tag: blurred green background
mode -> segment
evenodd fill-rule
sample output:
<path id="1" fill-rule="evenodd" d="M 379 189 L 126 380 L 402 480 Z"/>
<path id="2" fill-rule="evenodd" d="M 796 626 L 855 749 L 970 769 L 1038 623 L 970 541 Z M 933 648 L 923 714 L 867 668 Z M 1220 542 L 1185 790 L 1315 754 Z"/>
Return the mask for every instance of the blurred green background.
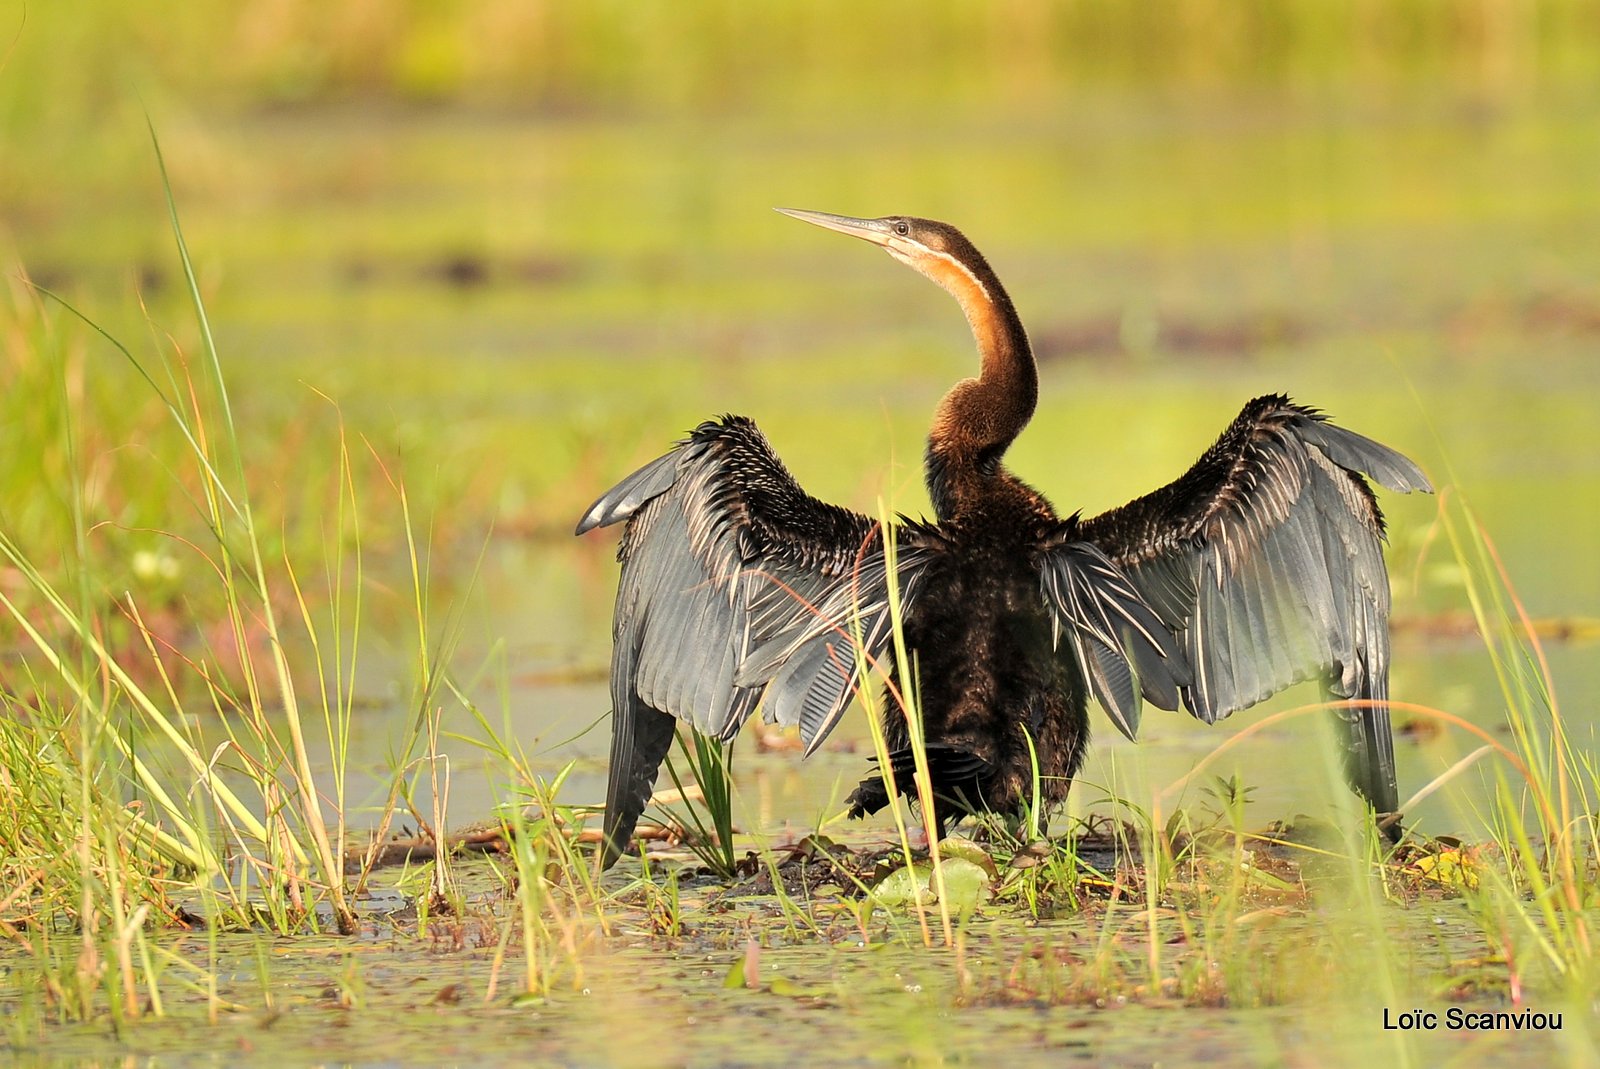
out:
<path id="1" fill-rule="evenodd" d="M 773 215 L 771 206 L 946 218 L 965 229 L 1008 282 L 1043 363 L 1042 405 L 1011 464 L 1066 510 L 1102 510 L 1176 476 L 1254 393 L 1283 390 L 1412 455 L 1480 514 L 1534 615 L 1562 634 L 1600 612 L 1600 286 L 1600 8 L 1580 2 L 1369 0 L 1345 4 L 1166 0 L 1116 2 L 586 3 L 261 0 L 239 4 L 19 4 L 0 17 L 0 250 L 10 279 L 1 417 L 14 442 L 54 441 L 42 398 L 66 392 L 78 410 L 93 532 L 86 548 L 93 584 L 172 605 L 176 629 L 206 627 L 202 576 L 170 534 L 193 537 L 192 491 L 161 459 L 175 446 L 160 407 L 113 351 L 18 281 L 47 285 L 140 351 L 196 353 L 146 118 L 156 127 L 229 375 L 252 485 L 285 549 L 322 548 L 341 423 L 385 469 L 369 471 L 368 576 L 380 650 L 363 665 L 373 706 L 367 761 L 382 764 L 409 639 L 381 625 L 383 609 L 408 598 L 398 513 L 384 473 L 403 476 L 428 540 L 436 622 L 457 637 L 461 670 L 513 731 L 553 761 L 578 754 L 577 801 L 596 794 L 606 729 L 566 742 L 602 713 L 613 573 L 606 539 L 570 540 L 570 525 L 592 497 L 704 417 L 729 410 L 753 415 L 809 490 L 856 508 L 924 509 L 919 453 L 932 404 L 972 363 L 970 341 L 949 298 L 875 252 Z M 1430 534 L 1437 501 L 1392 498 L 1398 628 L 1394 693 L 1492 722 L 1499 706 L 1447 554 Z M 36 555 L 67 554 L 71 465 L 56 449 L 0 449 L 0 519 Z M 1130 751 L 1103 730 L 1099 761 L 1152 762 L 1152 780 L 1170 779 L 1218 738 L 1176 718 L 1149 717 L 1146 746 Z M 764 817 L 812 813 L 859 756 L 813 761 L 798 787 L 788 757 L 757 769 Z M 1288 764 L 1242 747 L 1246 778 L 1264 783 L 1268 814 L 1302 800 Z M 1556 650 L 1557 681 L 1583 705 L 1600 681 L 1582 644 Z M 1405 749 L 1401 771 L 1416 782 L 1457 756 L 1457 743 L 1435 737 Z"/>

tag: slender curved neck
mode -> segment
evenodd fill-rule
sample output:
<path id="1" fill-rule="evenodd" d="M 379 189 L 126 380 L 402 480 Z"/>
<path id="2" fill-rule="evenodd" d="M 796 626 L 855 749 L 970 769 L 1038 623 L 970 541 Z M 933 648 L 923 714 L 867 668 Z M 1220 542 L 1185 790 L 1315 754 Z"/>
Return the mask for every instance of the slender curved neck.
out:
<path id="1" fill-rule="evenodd" d="M 1038 393 L 1037 365 L 1026 333 L 1011 300 L 995 279 L 995 301 L 975 309 L 963 303 L 980 355 L 979 388 L 984 391 L 990 418 L 985 423 L 985 440 L 1004 449 L 1030 421 L 1036 406 Z"/>
<path id="2" fill-rule="evenodd" d="M 985 263 L 971 268 L 946 255 L 938 254 L 913 265 L 949 291 L 960 304 L 974 335 L 980 358 L 980 375 L 958 382 L 938 405 L 928 442 L 928 478 L 936 509 L 943 515 L 953 514 L 967 494 L 963 488 L 980 489 L 984 480 L 998 473 L 1000 457 L 1031 419 L 1038 398 L 1037 366 L 1021 320 L 999 280 Z"/>

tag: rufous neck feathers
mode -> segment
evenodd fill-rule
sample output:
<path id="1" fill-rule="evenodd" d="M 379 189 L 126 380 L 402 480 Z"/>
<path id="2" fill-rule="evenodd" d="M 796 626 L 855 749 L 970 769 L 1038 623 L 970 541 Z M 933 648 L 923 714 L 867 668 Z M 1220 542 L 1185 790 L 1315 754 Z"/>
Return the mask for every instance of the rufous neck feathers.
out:
<path id="1" fill-rule="evenodd" d="M 912 265 L 951 293 L 960 305 L 972 331 L 980 357 L 980 375 L 958 382 L 939 404 L 930 434 L 930 449 L 947 454 L 949 459 L 996 460 L 1028 423 L 1036 406 L 1038 386 L 1036 364 L 1024 330 L 1010 298 L 986 263 L 973 268 L 946 253 L 928 253 Z"/>

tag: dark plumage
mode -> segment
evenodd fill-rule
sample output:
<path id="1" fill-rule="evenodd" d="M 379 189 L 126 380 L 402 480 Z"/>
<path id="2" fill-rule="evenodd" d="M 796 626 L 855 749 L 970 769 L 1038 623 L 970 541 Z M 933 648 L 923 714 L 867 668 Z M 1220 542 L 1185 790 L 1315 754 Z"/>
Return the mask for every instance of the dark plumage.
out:
<path id="1" fill-rule="evenodd" d="M 793 211 L 801 219 L 872 241 L 945 287 L 960 303 L 978 342 L 981 374 L 956 384 L 936 410 L 925 465 L 937 523 L 900 520 L 889 555 L 876 522 L 805 494 L 752 422 L 736 415 L 704 423 L 672 451 L 617 484 L 585 513 L 577 532 L 624 520 L 611 680 L 614 720 L 605 830 L 607 865 L 625 849 L 680 718 L 706 734 L 730 740 L 761 702 L 767 720 L 799 726 L 807 755 L 831 732 L 853 695 L 861 664 L 886 669 L 897 690 L 889 611 L 889 557 L 893 557 L 908 650 L 914 652 L 939 824 L 974 809 L 1015 810 L 1030 793 L 1036 753 L 1046 802 L 1063 800 L 1089 740 L 1087 701 L 1092 696 L 1130 739 L 1136 734 L 1141 699 L 1212 722 L 1301 680 L 1320 679 L 1332 695 L 1380 703 L 1336 712 L 1345 729 L 1345 766 L 1351 785 L 1383 815 L 1398 808 L 1387 699 L 1389 590 L 1382 558 L 1383 518 L 1362 472 L 1396 492 L 1431 488 L 1407 458 L 1276 394 L 1255 399 L 1189 471 L 1169 485 L 1094 519 L 1060 518 L 1045 498 L 1005 469 L 1002 454 L 1031 418 L 1038 394 L 1035 364 L 1021 322 L 997 277 L 971 243 L 948 224 L 904 217 L 869 220 Z M 903 711 L 889 701 L 890 790 L 877 772 L 850 797 L 852 816 L 876 812 L 909 787 L 913 759 Z"/>

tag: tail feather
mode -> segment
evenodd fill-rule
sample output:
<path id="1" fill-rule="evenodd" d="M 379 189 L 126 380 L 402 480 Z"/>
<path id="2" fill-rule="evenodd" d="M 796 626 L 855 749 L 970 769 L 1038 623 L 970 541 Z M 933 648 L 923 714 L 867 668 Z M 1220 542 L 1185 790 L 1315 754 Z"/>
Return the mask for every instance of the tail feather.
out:
<path id="1" fill-rule="evenodd" d="M 929 743 L 925 748 L 935 799 L 935 815 L 941 836 L 947 820 L 985 807 L 981 786 L 993 771 L 989 762 L 966 750 L 939 743 Z M 847 800 L 850 804 L 849 816 L 858 819 L 877 812 L 889 804 L 892 796 L 883 776 L 880 772 L 862 780 Z M 895 795 L 915 796 L 915 753 L 910 749 L 897 749 L 889 754 L 889 779 Z"/>

